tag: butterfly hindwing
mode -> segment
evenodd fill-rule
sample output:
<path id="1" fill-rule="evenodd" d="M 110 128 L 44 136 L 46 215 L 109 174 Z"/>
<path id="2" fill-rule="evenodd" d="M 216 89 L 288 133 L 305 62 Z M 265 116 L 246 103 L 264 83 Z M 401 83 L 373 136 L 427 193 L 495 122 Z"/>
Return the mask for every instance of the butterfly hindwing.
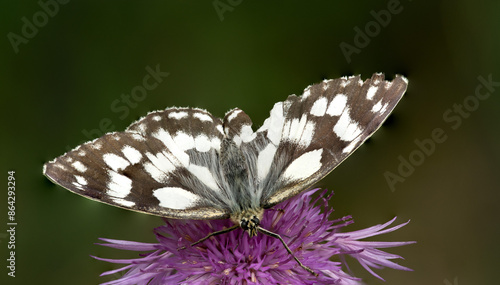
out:
<path id="1" fill-rule="evenodd" d="M 112 205 L 133 210 L 167 217 L 193 219 L 228 218 L 227 195 L 222 189 L 219 174 L 218 157 L 223 136 L 221 120 L 212 116 L 204 110 L 187 108 L 171 108 L 163 111 L 152 112 L 129 127 L 126 131 L 108 134 L 91 142 L 86 143 L 46 164 L 44 168 L 45 175 L 58 184 L 77 194 Z"/>

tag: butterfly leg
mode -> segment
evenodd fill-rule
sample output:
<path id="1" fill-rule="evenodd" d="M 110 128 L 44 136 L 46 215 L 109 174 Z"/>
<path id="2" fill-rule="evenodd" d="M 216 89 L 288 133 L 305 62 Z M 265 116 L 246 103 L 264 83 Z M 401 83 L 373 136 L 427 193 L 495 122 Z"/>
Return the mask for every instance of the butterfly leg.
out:
<path id="1" fill-rule="evenodd" d="M 270 231 L 264 229 L 260 227 L 258 227 L 259 232 L 260 232 L 269 236 L 279 239 L 282 243 L 285 248 L 288 252 L 302 268 L 309 272 L 315 276 L 317 276 L 319 275 L 310 268 L 302 264 L 294 255 L 283 239 L 282 239 L 280 235 Z"/>
<path id="2" fill-rule="evenodd" d="M 194 246 L 204 241 L 213 236 L 219 235 L 222 234 L 227 233 L 236 229 L 240 227 L 239 225 L 235 225 L 233 226 L 219 231 L 213 232 L 201 239 L 191 244 L 190 246 Z M 178 250 L 181 250 L 186 249 L 186 245 L 182 247 L 178 248 Z"/>

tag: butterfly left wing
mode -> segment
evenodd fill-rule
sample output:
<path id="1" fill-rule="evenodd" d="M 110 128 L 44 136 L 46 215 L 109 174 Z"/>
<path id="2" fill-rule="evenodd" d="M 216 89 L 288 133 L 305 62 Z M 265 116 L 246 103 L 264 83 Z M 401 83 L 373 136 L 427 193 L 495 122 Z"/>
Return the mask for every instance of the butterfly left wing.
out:
<path id="1" fill-rule="evenodd" d="M 107 134 L 100 138 L 84 144 L 44 165 L 44 174 L 52 181 L 75 193 L 100 202 L 140 212 L 173 218 L 198 219 L 229 218 L 228 197 L 218 167 L 218 158 L 223 136 L 221 120 L 203 110 L 188 108 L 170 108 L 165 110 L 151 113 L 130 126 L 126 131 Z"/>
<path id="2" fill-rule="evenodd" d="M 261 207 L 268 208 L 306 189 L 330 172 L 353 152 L 381 126 L 403 95 L 407 86 L 407 79 L 399 75 L 392 81 L 386 81 L 383 74 L 375 74 L 364 82 L 357 76 L 324 81 L 306 88 L 302 96 L 290 95 L 286 101 L 277 103 L 271 111 L 270 117 L 266 119 L 262 127 L 254 133 L 249 132 L 247 127 L 241 129 L 241 147 L 247 155 L 250 171 L 255 178 L 257 196 L 261 198 Z M 232 116 L 240 117 L 240 121 L 245 121 L 245 114 L 239 113 Z"/>

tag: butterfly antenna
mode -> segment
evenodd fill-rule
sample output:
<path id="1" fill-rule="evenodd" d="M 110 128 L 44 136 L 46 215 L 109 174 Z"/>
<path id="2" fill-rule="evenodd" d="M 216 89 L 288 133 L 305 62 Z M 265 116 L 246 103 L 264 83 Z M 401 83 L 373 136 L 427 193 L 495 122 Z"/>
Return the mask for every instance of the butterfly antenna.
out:
<path id="1" fill-rule="evenodd" d="M 309 272 L 315 276 L 317 276 L 319 275 L 310 268 L 304 265 L 297 259 L 293 253 L 279 234 L 269 231 L 260 227 L 258 227 L 258 231 L 266 235 L 279 239 L 282 243 L 285 248 L 288 252 L 302 268 Z"/>
<path id="2" fill-rule="evenodd" d="M 219 231 L 213 232 L 209 234 L 203 238 L 195 242 L 190 245 L 191 247 L 204 241 L 213 236 L 219 235 L 222 234 L 227 233 L 236 229 L 240 227 L 239 225 L 235 225 L 233 226 Z M 178 250 L 181 250 L 186 249 L 186 245 L 182 247 L 178 248 Z"/>

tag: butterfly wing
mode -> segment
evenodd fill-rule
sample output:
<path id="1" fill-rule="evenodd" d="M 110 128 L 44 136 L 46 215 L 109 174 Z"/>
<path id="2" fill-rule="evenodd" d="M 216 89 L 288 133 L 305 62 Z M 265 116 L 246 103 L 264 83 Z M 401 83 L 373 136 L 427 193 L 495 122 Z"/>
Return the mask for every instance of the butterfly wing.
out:
<path id="1" fill-rule="evenodd" d="M 399 75 L 392 81 L 386 81 L 383 74 L 375 74 L 364 82 L 357 76 L 324 81 L 306 88 L 302 96 L 290 95 L 286 101 L 277 103 L 271 111 L 270 117 L 266 119 L 262 127 L 252 134 L 242 128 L 241 135 L 242 139 L 241 148 L 248 154 L 249 168 L 256 181 L 256 195 L 261 198 L 260 203 L 263 208 L 268 208 L 306 189 L 329 173 L 353 152 L 378 129 L 394 108 L 403 95 L 407 87 L 407 79 Z M 244 116 L 240 113 L 234 116 Z"/>
<path id="2" fill-rule="evenodd" d="M 200 219 L 228 218 L 231 212 L 245 204 L 267 208 L 303 191 L 330 172 L 376 131 L 391 112 L 406 90 L 407 80 L 399 75 L 391 82 L 384 80 L 383 74 L 374 74 L 372 78 L 362 82 L 359 76 L 325 81 L 308 87 L 300 97 L 291 94 L 286 101 L 275 104 L 270 116 L 256 133 L 252 131 L 250 118 L 238 108 L 226 113 L 224 123 L 204 110 L 187 108 L 173 108 L 149 114 L 132 125 L 124 132 L 111 133 L 82 145 L 44 165 L 44 173 L 49 179 L 73 192 L 94 200 L 131 210 L 173 218 Z M 242 172 L 249 177 L 247 191 L 233 191 L 221 169 L 220 161 L 222 142 L 232 140 L 241 152 L 231 151 L 235 157 L 243 155 L 248 169 Z M 240 160 L 232 158 L 224 160 L 231 164 Z"/>
<path id="3" fill-rule="evenodd" d="M 218 157 L 223 137 L 222 121 L 204 110 L 188 108 L 171 108 L 166 110 L 151 113 L 131 125 L 126 131 L 107 134 L 100 138 L 84 144 L 44 165 L 44 173 L 50 180 L 79 195 L 108 204 L 140 212 L 173 218 L 194 219 L 212 219 L 229 217 L 227 186 L 222 185 L 219 168 Z"/>

